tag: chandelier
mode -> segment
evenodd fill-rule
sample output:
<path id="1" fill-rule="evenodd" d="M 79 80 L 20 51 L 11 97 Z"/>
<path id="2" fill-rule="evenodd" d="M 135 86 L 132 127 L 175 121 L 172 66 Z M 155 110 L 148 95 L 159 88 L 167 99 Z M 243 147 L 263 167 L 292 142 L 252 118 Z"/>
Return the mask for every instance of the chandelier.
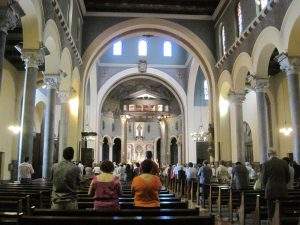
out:
<path id="1" fill-rule="evenodd" d="M 190 134 L 192 138 L 195 142 L 204 142 L 208 141 L 208 132 L 206 132 L 203 130 L 203 126 L 201 125 L 199 128 L 198 132 L 193 132 Z"/>

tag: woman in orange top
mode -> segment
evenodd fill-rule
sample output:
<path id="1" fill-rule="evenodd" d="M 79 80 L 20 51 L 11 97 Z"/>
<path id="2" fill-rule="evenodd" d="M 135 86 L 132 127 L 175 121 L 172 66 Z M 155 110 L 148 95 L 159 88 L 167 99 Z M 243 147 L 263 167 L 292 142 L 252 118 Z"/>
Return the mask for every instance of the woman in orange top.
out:
<path id="1" fill-rule="evenodd" d="M 135 207 L 140 208 L 155 208 L 160 207 L 159 196 L 159 192 L 162 186 L 161 182 L 159 177 L 151 174 L 151 171 L 153 171 L 153 164 L 152 160 L 147 159 L 142 162 L 141 167 L 141 175 L 138 176 L 133 179 L 131 188 L 134 195 L 134 203 Z"/>

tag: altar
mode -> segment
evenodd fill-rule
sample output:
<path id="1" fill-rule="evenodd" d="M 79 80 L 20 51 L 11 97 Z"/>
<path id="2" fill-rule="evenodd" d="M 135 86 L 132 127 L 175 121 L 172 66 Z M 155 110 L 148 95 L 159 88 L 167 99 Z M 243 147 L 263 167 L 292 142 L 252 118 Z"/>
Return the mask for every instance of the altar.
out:
<path id="1" fill-rule="evenodd" d="M 145 161 L 146 152 L 151 150 L 154 157 L 154 142 L 152 141 L 148 141 L 138 140 L 136 141 L 128 142 L 127 145 L 127 162 L 133 163 L 138 162 L 142 162 L 144 159 Z"/>

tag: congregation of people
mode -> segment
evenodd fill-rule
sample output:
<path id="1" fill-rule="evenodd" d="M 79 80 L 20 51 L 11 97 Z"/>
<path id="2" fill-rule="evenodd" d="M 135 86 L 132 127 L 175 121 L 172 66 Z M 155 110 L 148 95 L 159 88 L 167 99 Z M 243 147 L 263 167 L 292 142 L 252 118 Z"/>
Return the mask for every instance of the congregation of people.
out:
<path id="1" fill-rule="evenodd" d="M 88 193 L 94 200 L 94 209 L 119 209 L 119 203 L 118 199 L 122 192 L 122 185 L 130 185 L 134 199 L 134 206 L 137 208 L 159 208 L 160 204 L 159 197 L 159 192 L 163 185 L 163 181 L 167 185 L 174 181 L 183 185 L 182 194 L 190 193 L 192 184 L 199 184 L 200 189 L 199 193 L 200 196 L 198 204 L 204 208 L 205 206 L 204 202 L 208 197 L 211 184 L 228 185 L 231 189 L 243 191 L 252 188 L 255 190 L 265 190 L 265 198 L 267 199 L 269 218 L 274 214 L 274 201 L 278 199 L 283 199 L 287 194 L 287 189 L 294 189 L 294 181 L 299 178 L 299 166 L 288 158 L 279 159 L 273 151 L 269 151 L 269 160 L 260 165 L 252 165 L 248 162 L 244 163 L 240 162 L 232 163 L 223 161 L 211 163 L 205 160 L 200 164 L 192 164 L 194 163 L 170 165 L 165 167 L 159 167 L 152 159 L 152 152 L 147 152 L 145 160 L 141 163 L 129 164 L 119 164 L 109 161 L 104 161 L 100 163 L 94 163 L 92 167 L 83 165 L 81 162 L 73 162 L 74 150 L 70 146 L 64 150 L 63 155 L 64 160 L 54 165 L 52 169 L 52 180 L 53 184 L 52 197 L 52 209 L 77 209 L 77 190 L 83 185 L 89 184 L 90 186 Z M 27 157 L 25 162 L 19 165 L 21 183 L 29 183 L 31 176 L 34 171 Z"/>

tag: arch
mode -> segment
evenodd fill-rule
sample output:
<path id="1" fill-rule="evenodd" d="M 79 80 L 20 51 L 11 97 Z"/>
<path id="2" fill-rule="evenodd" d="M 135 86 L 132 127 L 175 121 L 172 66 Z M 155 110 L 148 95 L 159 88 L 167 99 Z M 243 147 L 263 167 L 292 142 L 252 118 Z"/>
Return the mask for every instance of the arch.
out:
<path id="1" fill-rule="evenodd" d="M 43 40 L 44 44 L 48 49 L 51 55 L 45 56 L 45 73 L 48 74 L 54 74 L 60 72 L 58 71 L 60 63 L 61 42 L 59 32 L 56 24 L 54 20 L 50 19 L 49 19 L 46 24 L 44 31 L 44 36 Z"/>
<path id="2" fill-rule="evenodd" d="M 19 4 L 23 10 L 25 14 L 25 16 L 21 18 L 22 25 L 23 31 L 23 48 L 26 49 L 37 49 L 40 47 L 40 43 L 43 39 L 43 35 L 42 34 L 44 23 L 43 18 L 44 18 L 42 6 L 41 1 L 37 0 L 21 0 L 23 1 L 18 1 Z"/>
<path id="3" fill-rule="evenodd" d="M 105 100 L 107 96 L 113 88 L 121 82 L 132 79 L 137 78 L 143 78 L 152 79 L 164 84 L 174 95 L 178 101 L 185 119 L 185 123 L 184 129 L 186 136 L 186 141 L 188 137 L 187 122 L 188 122 L 187 117 L 187 98 L 185 92 L 181 86 L 177 82 L 177 81 L 168 74 L 164 72 L 157 69 L 152 68 L 148 68 L 146 73 L 141 75 L 137 68 L 131 68 L 122 71 L 116 74 L 109 79 L 104 84 L 100 89 L 98 93 L 97 101 L 97 114 L 95 115 L 100 115 L 100 111 Z M 99 127 L 96 129 L 99 130 Z M 97 122 L 97 126 L 99 126 L 98 124 Z M 187 144 L 187 142 L 184 143 Z"/>
<path id="4" fill-rule="evenodd" d="M 109 160 L 110 152 L 110 146 L 108 146 L 112 143 L 110 142 L 109 141 L 108 136 L 104 136 L 103 138 L 102 147 L 102 161 L 106 161 Z M 111 139 L 110 140 L 111 142 Z"/>
<path id="5" fill-rule="evenodd" d="M 245 86 L 246 77 L 249 71 L 252 75 L 252 62 L 251 58 L 248 53 L 244 52 L 242 52 L 236 59 L 236 60 L 234 64 L 232 72 L 233 78 L 233 86 L 234 90 L 239 91 L 244 90 Z"/>
<path id="6" fill-rule="evenodd" d="M 121 161 L 121 147 L 122 143 L 121 138 L 117 137 L 116 136 L 113 140 L 113 145 L 112 160 L 113 162 L 120 163 Z"/>
<path id="7" fill-rule="evenodd" d="M 282 50 L 289 53 L 289 55 L 294 56 L 299 56 L 300 54 L 300 42 L 299 38 L 300 34 L 300 14 L 299 10 L 300 6 L 300 1 L 299 1 L 294 0 L 290 5 L 283 20 L 281 27 L 281 36 Z"/>
<path id="8" fill-rule="evenodd" d="M 62 52 L 61 56 L 60 65 L 60 70 L 64 72 L 65 74 L 61 80 L 60 88 L 61 90 L 65 90 L 67 91 L 71 87 L 72 77 L 72 58 L 69 49 L 65 47 Z"/>
<path id="9" fill-rule="evenodd" d="M 268 68 L 270 59 L 273 52 L 276 47 L 280 53 L 282 49 L 280 41 L 280 33 L 278 29 L 272 26 L 268 26 L 270 27 L 265 28 L 259 35 L 254 45 L 252 53 L 252 60 L 253 70 L 254 74 L 261 76 L 267 77 L 268 75 Z"/>
<path id="10" fill-rule="evenodd" d="M 170 163 L 173 165 L 178 163 L 178 157 L 179 159 L 178 151 L 178 147 L 177 138 L 175 137 L 171 137 L 170 140 Z"/>
<path id="11" fill-rule="evenodd" d="M 81 87 L 84 94 L 85 83 L 87 82 L 88 75 L 91 68 L 97 57 L 101 56 L 111 42 L 116 39 L 139 35 L 147 33 L 148 34 L 158 35 L 167 37 L 173 40 L 190 52 L 201 64 L 204 75 L 208 81 L 212 95 L 211 95 L 214 100 L 216 96 L 215 91 L 215 79 L 214 75 L 215 69 L 215 60 L 212 53 L 200 38 L 188 29 L 176 23 L 162 19 L 150 18 L 138 18 L 134 19 L 131 19 L 117 24 L 109 28 L 100 34 L 98 36 L 88 47 L 83 56 L 83 81 Z M 217 110 L 214 106 L 210 111 L 214 119 L 216 118 Z M 83 118 L 84 112 L 82 107 L 80 114 L 82 120 Z M 82 94 L 80 105 L 83 105 L 84 97 Z M 213 123 L 217 126 L 217 120 Z M 83 120 L 80 124 L 83 126 Z M 189 86 L 187 90 L 191 90 Z"/>

